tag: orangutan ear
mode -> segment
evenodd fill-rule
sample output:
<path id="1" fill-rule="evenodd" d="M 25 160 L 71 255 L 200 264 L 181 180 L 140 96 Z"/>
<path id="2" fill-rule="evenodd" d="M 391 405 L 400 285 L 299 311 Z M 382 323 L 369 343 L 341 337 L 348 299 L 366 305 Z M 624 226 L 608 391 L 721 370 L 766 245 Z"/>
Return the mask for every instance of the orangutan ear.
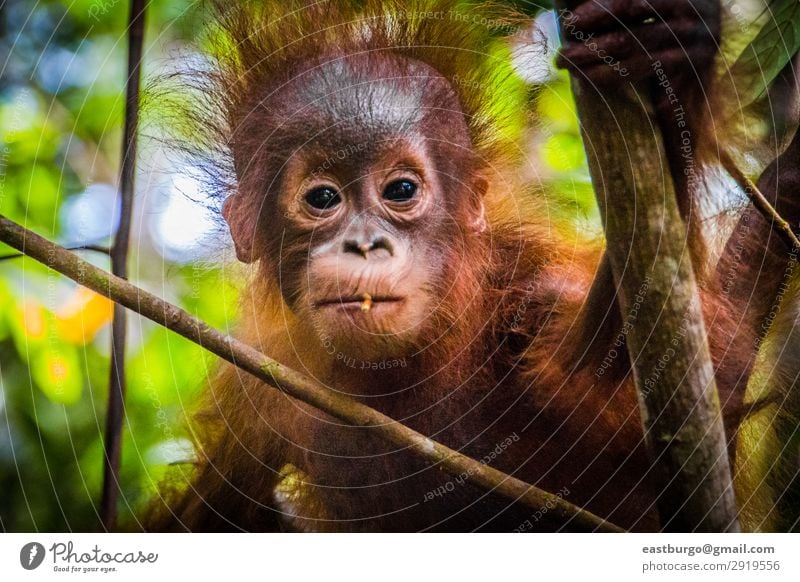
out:
<path id="1" fill-rule="evenodd" d="M 244 263 L 251 263 L 257 261 L 260 257 L 262 246 L 258 244 L 258 209 L 252 209 L 240 193 L 234 193 L 225 200 L 222 206 L 222 215 L 229 227 L 234 244 L 237 259 Z"/>
<path id="2" fill-rule="evenodd" d="M 485 215 L 484 197 L 488 189 L 488 182 L 483 176 L 477 176 L 473 181 L 472 190 L 470 193 L 472 216 L 471 224 L 476 233 L 481 233 L 486 230 L 487 226 Z"/>

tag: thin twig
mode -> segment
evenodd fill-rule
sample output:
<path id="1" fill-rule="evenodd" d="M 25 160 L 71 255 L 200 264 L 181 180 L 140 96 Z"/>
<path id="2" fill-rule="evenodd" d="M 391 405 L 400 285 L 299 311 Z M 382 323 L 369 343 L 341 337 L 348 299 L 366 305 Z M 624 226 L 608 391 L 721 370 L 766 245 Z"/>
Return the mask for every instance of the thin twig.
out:
<path id="1" fill-rule="evenodd" d="M 145 0 L 131 0 L 128 35 L 128 65 L 127 69 L 125 121 L 120 179 L 120 196 L 121 200 L 120 221 L 111 251 L 111 267 L 114 274 L 124 279 L 129 275 L 127 266 L 134 190 L 139 102 L 140 75 L 145 19 Z M 107 532 L 115 529 L 119 489 L 119 475 L 122 427 L 124 417 L 126 313 L 120 306 L 115 305 L 111 332 L 111 362 L 104 448 L 104 471 L 100 513 L 102 526 Z"/>
<path id="2" fill-rule="evenodd" d="M 111 248 L 98 245 L 69 245 L 64 247 L 68 250 L 73 251 L 90 251 L 102 254 L 109 255 L 111 254 Z M 4 255 L 0 255 L 0 261 L 12 260 L 26 256 L 24 253 L 12 253 Z"/>
<path id="3" fill-rule="evenodd" d="M 0 240 L 62 274 L 127 308 L 173 331 L 287 394 L 353 426 L 371 427 L 379 436 L 410 451 L 455 476 L 465 475 L 473 484 L 536 510 L 548 507 L 547 515 L 569 530 L 586 531 L 621 532 L 621 528 L 548 492 L 544 491 L 445 446 L 369 407 L 324 386 L 309 377 L 279 363 L 233 337 L 224 334 L 181 309 L 81 259 L 76 255 L 0 215 Z"/>
<path id="4" fill-rule="evenodd" d="M 800 240 L 793 231 L 789 222 L 782 218 L 775 208 L 752 181 L 740 169 L 727 151 L 723 151 L 720 157 L 720 161 L 723 167 L 746 194 L 756 209 L 770 222 L 776 225 L 778 229 L 778 233 L 790 250 L 795 251 L 800 251 Z"/>

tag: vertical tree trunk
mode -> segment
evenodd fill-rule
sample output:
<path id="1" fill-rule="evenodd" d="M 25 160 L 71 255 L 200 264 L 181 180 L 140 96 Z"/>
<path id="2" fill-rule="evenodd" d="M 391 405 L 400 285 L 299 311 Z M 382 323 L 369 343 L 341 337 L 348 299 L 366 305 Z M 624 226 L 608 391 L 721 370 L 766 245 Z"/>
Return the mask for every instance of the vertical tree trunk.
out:
<path id="1" fill-rule="evenodd" d="M 120 177 L 120 221 L 111 251 L 111 261 L 112 273 L 122 278 L 128 278 L 127 264 L 132 212 L 137 142 L 140 76 L 145 16 L 145 0 L 131 0 L 128 34 L 129 45 L 126 84 L 126 97 L 125 120 Z M 114 530 L 116 523 L 122 431 L 124 415 L 125 377 L 126 309 L 115 303 L 112 325 L 111 364 L 104 447 L 105 451 L 103 485 L 100 512 L 102 526 L 107 531 Z"/>
<path id="2" fill-rule="evenodd" d="M 691 263 L 686 227 L 681 218 L 660 132 L 648 112 L 646 97 L 629 98 L 624 91 L 630 85 L 621 78 L 618 91 L 598 93 L 591 85 L 574 76 L 572 83 L 589 167 L 604 224 L 608 257 L 617 287 L 620 310 L 624 318 L 631 309 L 643 283 L 647 282 L 647 296 L 638 309 L 637 323 L 626 336 L 647 442 L 659 489 L 658 508 L 663 529 L 671 531 L 739 531 L 723 425 L 694 272 Z"/>

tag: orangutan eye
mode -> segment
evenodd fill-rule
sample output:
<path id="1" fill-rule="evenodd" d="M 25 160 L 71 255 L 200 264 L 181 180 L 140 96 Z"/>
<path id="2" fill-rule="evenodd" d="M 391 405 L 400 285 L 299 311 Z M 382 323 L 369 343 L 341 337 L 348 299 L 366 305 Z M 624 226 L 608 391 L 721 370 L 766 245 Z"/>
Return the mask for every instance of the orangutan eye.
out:
<path id="1" fill-rule="evenodd" d="M 338 192 L 334 189 L 328 186 L 324 186 L 312 190 L 305 195 L 305 200 L 308 205 L 317 210 L 324 210 L 335 207 L 341 202 L 341 198 Z"/>
<path id="2" fill-rule="evenodd" d="M 417 190 L 417 185 L 408 180 L 402 179 L 394 181 L 387 185 L 383 192 L 383 198 L 393 202 L 407 202 L 415 197 Z"/>

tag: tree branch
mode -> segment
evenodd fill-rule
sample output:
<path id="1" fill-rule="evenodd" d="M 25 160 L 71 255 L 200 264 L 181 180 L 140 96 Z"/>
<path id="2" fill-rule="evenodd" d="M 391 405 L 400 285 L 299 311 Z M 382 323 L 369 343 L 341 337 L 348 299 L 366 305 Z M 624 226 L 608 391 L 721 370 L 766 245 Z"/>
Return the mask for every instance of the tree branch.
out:
<path id="1" fill-rule="evenodd" d="M 110 248 L 99 245 L 88 244 L 90 245 L 68 245 L 63 248 L 72 251 L 91 251 L 106 255 L 110 255 L 111 251 Z M 24 253 L 17 252 L 4 255 L 0 255 L 0 262 L 20 258 L 26 256 Z"/>
<path id="2" fill-rule="evenodd" d="M 127 260 L 131 226 L 136 162 L 140 75 L 145 19 L 145 0 L 131 0 L 128 34 L 128 60 L 126 84 L 126 99 L 125 120 L 120 178 L 120 221 L 111 250 L 111 269 L 114 274 L 124 279 L 128 276 Z M 111 360 L 104 449 L 104 470 L 100 514 L 103 528 L 107 531 L 114 530 L 116 522 L 121 452 L 122 426 L 124 418 L 124 402 L 126 389 L 125 372 L 126 311 L 115 304 L 112 323 L 111 344 Z"/>
<path id="3" fill-rule="evenodd" d="M 354 426 L 369 426 L 390 442 L 409 449 L 421 458 L 438 465 L 449 474 L 457 476 L 466 474 L 472 483 L 536 510 L 546 506 L 550 514 L 568 529 L 583 531 L 622 532 L 619 527 L 548 492 L 544 491 L 438 443 L 379 412 L 323 386 L 306 376 L 262 354 L 253 348 L 213 328 L 179 308 L 81 259 L 76 255 L 0 215 L 0 240 L 62 274 L 127 308 L 175 332 L 293 397 Z"/>
<path id="4" fill-rule="evenodd" d="M 790 224 L 779 214 L 775 208 L 752 181 L 741 171 L 727 151 L 722 151 L 720 161 L 723 167 L 739 186 L 747 195 L 753 205 L 764 217 L 769 223 L 777 226 L 779 235 L 791 251 L 796 252 L 800 251 L 800 241 L 791 228 Z"/>
<path id="5" fill-rule="evenodd" d="M 723 425 L 696 281 L 689 254 L 686 228 L 681 217 L 661 135 L 648 112 L 647 99 L 629 98 L 621 89 L 625 79 L 612 91 L 599 91 L 588 81 L 573 74 L 572 85 L 593 184 L 603 219 L 608 255 L 617 288 L 621 313 L 638 312 L 637 322 L 625 336 L 638 395 L 647 445 L 654 467 L 658 509 L 663 529 L 675 531 L 738 531 L 737 515 Z M 560 8 L 562 36 L 570 40 L 569 12 L 564 1 L 556 3 Z M 644 299 L 637 301 L 646 288 Z"/>

